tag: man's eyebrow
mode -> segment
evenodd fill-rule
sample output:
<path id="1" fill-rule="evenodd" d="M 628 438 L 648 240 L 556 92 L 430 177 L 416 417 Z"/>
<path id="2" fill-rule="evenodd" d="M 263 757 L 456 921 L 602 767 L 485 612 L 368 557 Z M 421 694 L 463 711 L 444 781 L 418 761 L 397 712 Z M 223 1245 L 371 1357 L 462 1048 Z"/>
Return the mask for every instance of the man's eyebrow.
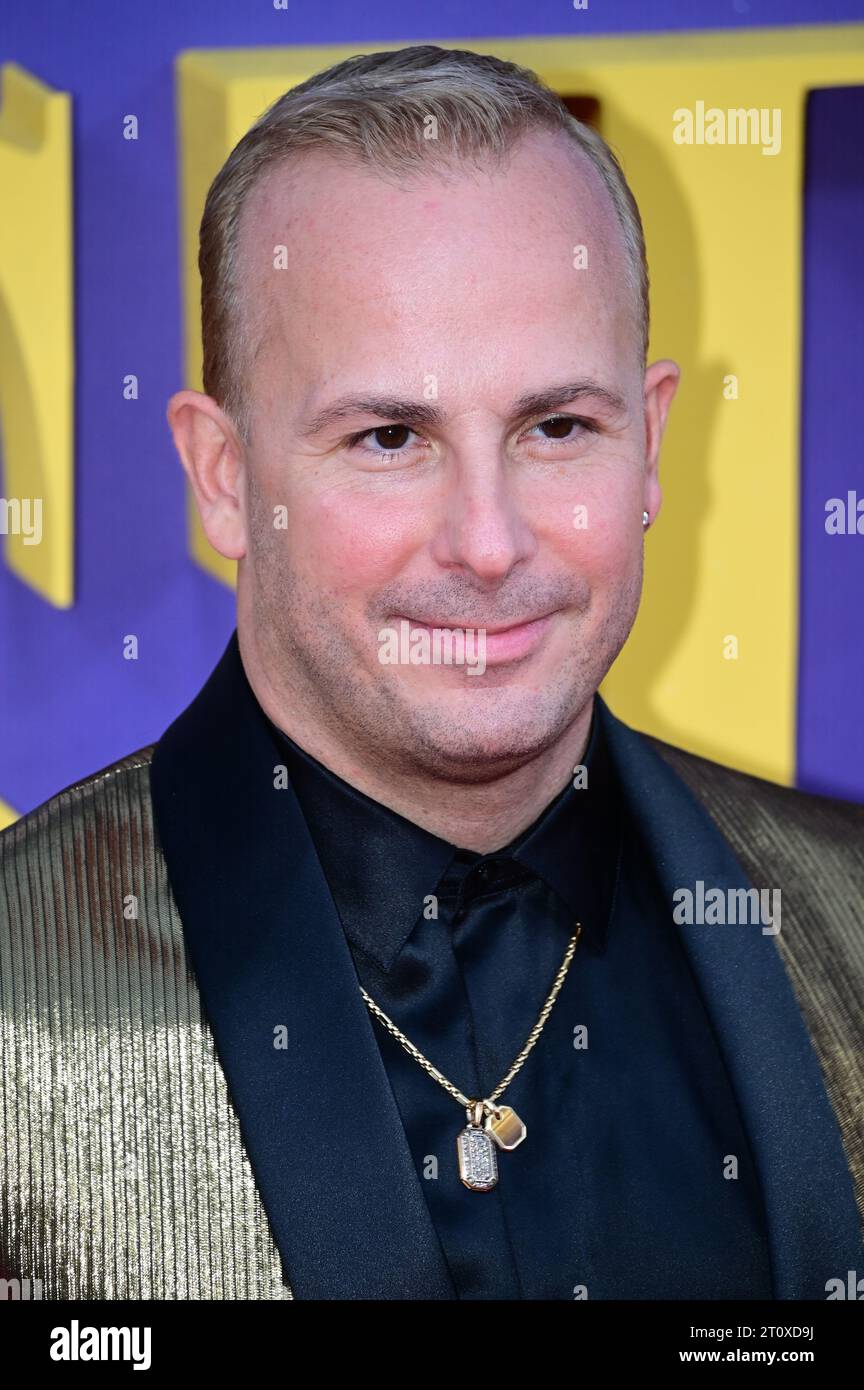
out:
<path id="1" fill-rule="evenodd" d="M 626 409 L 626 402 L 620 394 L 592 380 L 584 379 L 524 395 L 516 402 L 513 413 L 514 418 L 521 418 L 553 412 L 572 402 L 589 397 L 599 400 L 610 413 L 623 413 Z"/>
<path id="2" fill-rule="evenodd" d="M 384 395 L 349 394 L 339 398 L 319 411 L 300 427 L 301 437 L 313 437 L 339 421 L 358 415 L 371 415 L 386 420 L 430 429 L 442 427 L 447 417 L 440 408 L 424 400 L 414 400 Z M 514 404 L 511 414 L 514 420 L 553 412 L 570 403 L 589 397 L 600 401 L 609 412 L 620 413 L 627 408 L 622 396 L 594 381 L 584 379 L 524 394 Z"/>

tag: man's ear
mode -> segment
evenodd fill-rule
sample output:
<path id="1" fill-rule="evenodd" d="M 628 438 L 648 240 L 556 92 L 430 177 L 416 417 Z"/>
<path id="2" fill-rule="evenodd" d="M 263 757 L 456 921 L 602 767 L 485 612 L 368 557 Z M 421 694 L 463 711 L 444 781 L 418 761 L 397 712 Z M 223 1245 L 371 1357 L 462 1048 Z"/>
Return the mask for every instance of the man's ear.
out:
<path id="1" fill-rule="evenodd" d="M 193 390 L 183 390 L 174 394 L 168 403 L 167 418 L 178 454 L 193 491 L 202 526 L 212 546 L 227 559 L 242 559 L 247 548 L 245 501 L 242 488 L 243 450 L 235 428 L 229 418 L 211 397 Z"/>
<path id="2" fill-rule="evenodd" d="M 649 524 L 654 520 L 660 507 L 662 498 L 658 475 L 660 448 L 669 410 L 680 380 L 680 367 L 670 359 L 661 359 L 651 364 L 646 370 L 643 389 L 645 428 L 644 506 L 649 515 Z"/>

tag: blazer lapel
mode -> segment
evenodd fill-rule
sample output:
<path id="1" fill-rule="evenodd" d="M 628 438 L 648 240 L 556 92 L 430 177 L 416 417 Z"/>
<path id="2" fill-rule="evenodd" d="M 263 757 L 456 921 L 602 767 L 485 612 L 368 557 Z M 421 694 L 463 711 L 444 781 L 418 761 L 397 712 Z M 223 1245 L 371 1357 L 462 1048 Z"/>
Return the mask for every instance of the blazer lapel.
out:
<path id="1" fill-rule="evenodd" d="M 779 1299 L 825 1299 L 827 1282 L 861 1266 L 862 1248 L 857 1208 L 840 1132 L 813 1046 L 773 937 L 762 932 L 760 925 L 675 925 L 672 918 L 674 890 L 703 885 L 722 889 L 780 887 L 784 885 L 751 884 L 724 837 L 682 781 L 638 733 L 619 721 L 598 697 L 601 715 L 627 802 L 650 847 L 664 893 L 668 896 L 670 928 L 679 932 L 707 1008 L 737 1097 L 758 1168 L 768 1225 L 775 1297 Z"/>
<path id="2" fill-rule="evenodd" d="M 453 1299 L 456 1295 L 429 1213 L 341 925 L 294 793 L 274 786 L 278 755 L 265 720 L 243 672 L 235 633 L 205 688 L 158 742 L 150 769 L 154 816 L 202 999 L 260 1193 L 293 1293 L 307 1299 Z"/>

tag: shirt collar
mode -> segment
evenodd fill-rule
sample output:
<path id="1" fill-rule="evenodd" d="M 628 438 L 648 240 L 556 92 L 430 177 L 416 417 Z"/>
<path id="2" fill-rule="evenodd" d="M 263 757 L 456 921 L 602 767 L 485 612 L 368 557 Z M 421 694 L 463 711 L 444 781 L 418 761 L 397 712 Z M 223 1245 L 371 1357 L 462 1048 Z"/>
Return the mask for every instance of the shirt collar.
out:
<path id="1" fill-rule="evenodd" d="M 587 771 L 587 785 L 577 788 L 570 781 L 532 824 L 508 845 L 485 856 L 460 849 L 354 788 L 303 749 L 271 721 L 267 720 L 304 814 L 347 938 L 389 972 L 420 917 L 426 901 L 457 858 L 460 864 L 511 858 L 546 882 L 582 925 L 584 945 L 602 953 L 615 894 L 620 853 L 619 803 L 614 773 L 596 704 L 583 764 Z"/>

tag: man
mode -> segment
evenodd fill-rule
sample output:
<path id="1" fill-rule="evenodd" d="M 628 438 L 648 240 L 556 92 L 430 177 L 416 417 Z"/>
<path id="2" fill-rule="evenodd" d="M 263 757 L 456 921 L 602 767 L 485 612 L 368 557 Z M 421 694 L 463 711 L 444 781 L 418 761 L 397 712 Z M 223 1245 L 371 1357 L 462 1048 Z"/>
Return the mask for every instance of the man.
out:
<path id="1" fill-rule="evenodd" d="M 862 810 L 772 786 L 642 736 L 618 721 L 595 692 L 630 632 L 641 593 L 643 536 L 660 510 L 659 445 L 679 375 L 671 360 L 646 365 L 647 279 L 639 215 L 614 156 L 527 72 L 493 58 L 423 46 L 351 59 L 286 94 L 241 141 L 211 186 L 201 230 L 204 389 L 174 395 L 168 419 L 210 543 L 238 563 L 237 631 L 204 689 L 157 743 L 58 795 L 3 837 L 4 1200 L 0 1259 L 7 1275 L 43 1279 L 46 1297 L 401 1299 L 824 1298 L 860 1264 L 864 1191 L 861 890 Z M 587 247 L 588 268 L 575 269 L 573 246 Z"/>

